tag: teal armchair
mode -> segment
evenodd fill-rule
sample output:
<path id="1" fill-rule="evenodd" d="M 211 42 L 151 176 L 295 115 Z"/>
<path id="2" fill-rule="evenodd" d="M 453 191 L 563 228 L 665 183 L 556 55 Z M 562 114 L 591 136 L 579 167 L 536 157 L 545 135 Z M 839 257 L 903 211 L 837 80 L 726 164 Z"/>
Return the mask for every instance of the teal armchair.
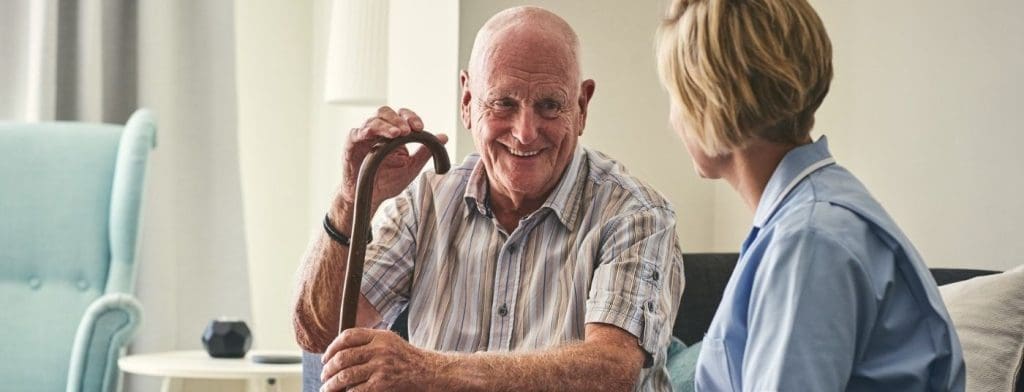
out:
<path id="1" fill-rule="evenodd" d="M 134 289 L 139 214 L 148 154 L 155 145 L 156 126 L 152 114 L 144 109 L 133 114 L 125 126 L 60 122 L 32 124 L 0 123 L 0 322 L 0 389 L 15 391 L 117 391 L 120 378 L 117 361 L 141 323 L 141 306 L 132 294 Z"/>

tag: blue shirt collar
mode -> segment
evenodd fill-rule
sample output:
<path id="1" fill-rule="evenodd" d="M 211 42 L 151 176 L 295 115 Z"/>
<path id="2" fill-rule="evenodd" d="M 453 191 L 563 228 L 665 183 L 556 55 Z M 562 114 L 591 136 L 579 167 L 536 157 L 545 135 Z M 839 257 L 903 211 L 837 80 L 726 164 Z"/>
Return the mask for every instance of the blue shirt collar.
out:
<path id="1" fill-rule="evenodd" d="M 822 136 L 815 142 L 797 147 L 788 152 L 776 168 L 764 190 L 755 212 L 753 226 L 761 229 L 780 207 L 785 198 L 799 182 L 812 173 L 824 167 L 835 164 L 835 160 L 830 154 L 826 137 Z"/>

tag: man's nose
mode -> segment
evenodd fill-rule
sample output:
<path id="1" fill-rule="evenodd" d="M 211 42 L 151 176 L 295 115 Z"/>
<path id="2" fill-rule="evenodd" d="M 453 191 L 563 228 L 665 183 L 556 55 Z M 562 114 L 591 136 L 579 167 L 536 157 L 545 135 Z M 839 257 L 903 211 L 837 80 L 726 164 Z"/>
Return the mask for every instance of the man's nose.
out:
<path id="1" fill-rule="evenodd" d="M 539 134 L 538 127 L 540 126 L 541 122 L 535 110 L 530 107 L 528 107 L 520 111 L 513 126 L 513 135 L 522 145 L 530 145 L 537 139 Z"/>

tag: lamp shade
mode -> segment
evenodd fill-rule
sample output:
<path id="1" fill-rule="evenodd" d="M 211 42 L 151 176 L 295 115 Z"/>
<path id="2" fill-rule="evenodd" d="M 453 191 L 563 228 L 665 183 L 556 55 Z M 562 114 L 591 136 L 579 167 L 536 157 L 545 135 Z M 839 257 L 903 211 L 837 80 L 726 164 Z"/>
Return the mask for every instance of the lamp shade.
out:
<path id="1" fill-rule="evenodd" d="M 381 105 L 386 101 L 387 83 L 388 0 L 332 0 L 329 41 L 327 47 L 325 78 L 325 102 L 333 104 L 368 105 Z"/>

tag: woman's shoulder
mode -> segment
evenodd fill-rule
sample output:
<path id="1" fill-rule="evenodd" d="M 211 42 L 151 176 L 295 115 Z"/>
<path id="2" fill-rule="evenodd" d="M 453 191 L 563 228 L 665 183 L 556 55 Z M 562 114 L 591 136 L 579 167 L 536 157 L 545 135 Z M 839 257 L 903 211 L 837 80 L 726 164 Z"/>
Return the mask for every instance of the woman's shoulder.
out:
<path id="1" fill-rule="evenodd" d="M 869 259 L 873 253 L 891 248 L 878 232 L 878 226 L 839 199 L 833 199 L 816 194 L 808 197 L 800 197 L 790 200 L 791 204 L 780 210 L 762 229 L 775 246 L 785 243 L 799 244 L 805 247 L 818 247 L 833 248 L 831 252 L 843 252 L 855 259 Z"/>

